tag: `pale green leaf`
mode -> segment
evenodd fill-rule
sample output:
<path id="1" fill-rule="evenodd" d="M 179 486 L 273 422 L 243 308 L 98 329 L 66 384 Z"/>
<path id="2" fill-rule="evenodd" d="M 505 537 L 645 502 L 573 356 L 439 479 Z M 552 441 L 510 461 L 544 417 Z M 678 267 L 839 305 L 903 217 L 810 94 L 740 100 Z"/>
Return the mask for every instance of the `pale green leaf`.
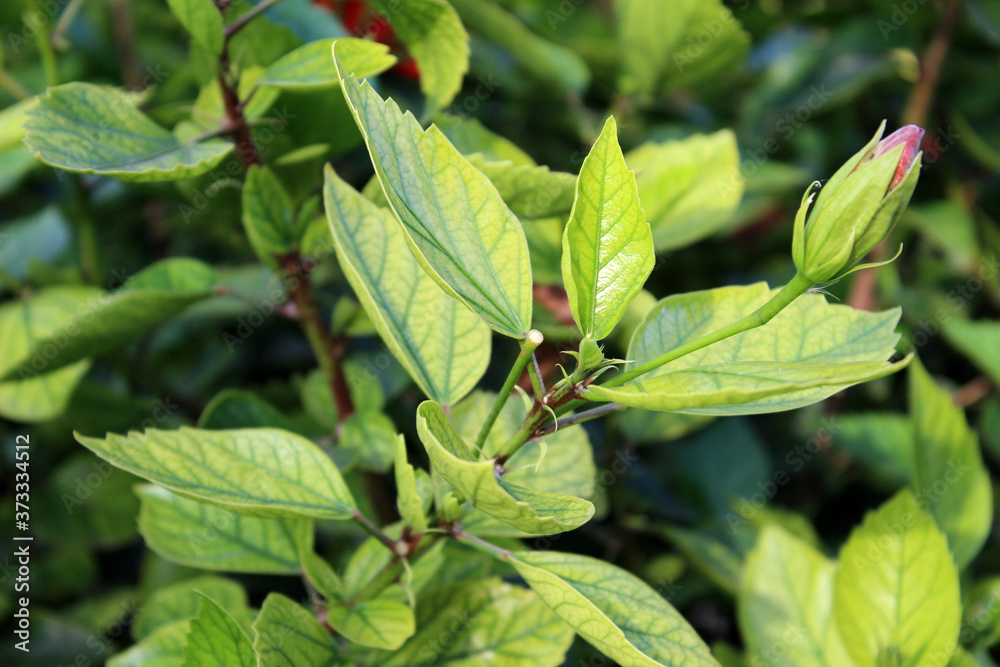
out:
<path id="1" fill-rule="evenodd" d="M 855 529 L 842 549 L 834 586 L 834 614 L 846 647 L 857 667 L 930 667 L 935 656 L 949 656 L 956 646 L 961 614 L 958 575 L 944 535 L 937 528 L 932 517 L 921 509 L 911 491 L 903 490 L 874 512 L 868 514 L 861 526 Z"/>
<path id="2" fill-rule="evenodd" d="M 397 491 L 397 506 L 404 524 L 418 534 L 426 532 L 428 523 L 426 519 L 423 500 L 419 494 L 414 467 L 408 463 L 405 440 L 404 436 L 400 435 L 396 437 L 394 456 L 394 468 Z"/>
<path id="3" fill-rule="evenodd" d="M 182 667 L 183 659 L 183 650 L 190 624 L 190 620 L 180 620 L 158 628 L 147 637 L 123 652 L 113 656 L 107 661 L 107 667 Z"/>
<path id="4" fill-rule="evenodd" d="M 244 229 L 252 248 L 260 260 L 275 270 L 279 267 L 278 257 L 290 252 L 298 239 L 294 238 L 295 212 L 291 198 L 279 180 L 270 169 L 254 166 L 250 167 L 242 192 L 242 220 Z"/>
<path id="5" fill-rule="evenodd" d="M 877 313 L 854 310 L 847 306 L 829 303 L 819 294 L 805 294 L 794 301 L 766 325 L 736 335 L 682 357 L 616 389 L 590 385 L 587 395 L 640 408 L 717 415 L 750 414 L 795 409 L 821 400 L 849 386 L 888 375 L 907 365 L 909 357 L 893 364 L 885 360 L 895 352 L 898 309 Z M 748 286 L 733 287 L 676 295 L 661 300 L 635 332 L 627 358 L 639 365 L 690 341 L 694 341 L 748 315 L 769 300 L 773 293 L 763 282 Z"/>
<path id="6" fill-rule="evenodd" d="M 54 418 L 64 411 L 75 388 L 90 367 L 90 361 L 82 360 L 54 372 L 46 372 L 49 362 L 47 357 L 34 358 L 32 352 L 38 342 L 60 334 L 76 315 L 101 294 L 100 290 L 83 286 L 61 286 L 44 289 L 32 296 L 0 306 L 0 336 L 4 352 L 0 357 L 0 377 L 10 378 L 0 383 L 0 416 L 10 420 L 28 422 L 43 421 Z"/>
<path id="7" fill-rule="evenodd" d="M 207 596 L 231 613 L 239 613 L 247 608 L 247 597 L 243 588 L 236 582 L 222 577 L 206 576 L 179 582 L 159 589 L 146 600 L 138 616 L 132 624 L 132 636 L 138 640 L 151 635 L 159 629 L 194 617 L 197 613 L 202 595 Z"/>
<path id="8" fill-rule="evenodd" d="M 164 558 L 173 562 L 203 569 L 249 573 L 296 574 L 300 572 L 298 550 L 302 545 L 311 546 L 313 535 L 313 523 L 310 519 L 288 518 L 274 519 L 245 516 L 215 505 L 188 499 L 154 485 L 142 485 L 136 489 L 141 501 L 139 517 L 139 530 L 149 547 Z"/>
<path id="9" fill-rule="evenodd" d="M 191 619 L 186 643 L 183 650 L 183 667 L 255 667 L 257 662 L 250 639 L 227 611 L 209 597 L 200 594 L 200 604 L 197 614 Z"/>
<path id="10" fill-rule="evenodd" d="M 363 39 L 349 38 L 323 39 L 308 43 L 286 54 L 267 67 L 263 75 L 256 83 L 282 89 L 316 89 L 336 86 L 338 82 L 337 68 L 331 59 L 331 51 L 334 41 L 338 43 L 337 52 L 346 70 L 361 78 L 376 75 L 392 67 L 396 62 L 396 57 L 390 54 L 388 45 Z"/>
<path id="11" fill-rule="evenodd" d="M 464 302 L 498 332 L 518 338 L 524 337 L 530 327 L 532 304 L 530 265 L 525 237 L 519 221 L 504 203 L 493 184 L 452 146 L 436 126 L 425 131 L 410 114 L 403 114 L 393 100 L 385 101 L 369 86 L 339 68 L 344 94 L 363 134 L 385 195 L 406 232 L 408 242 L 424 269 L 446 290 Z"/>
<path id="12" fill-rule="evenodd" d="M 214 0 L 166 0 L 172 12 L 191 35 L 194 41 L 202 47 L 213 57 L 217 57 L 222 54 L 224 46 L 224 27 L 222 14 L 216 6 Z"/>
<path id="13" fill-rule="evenodd" d="M 405 667 L 432 664 L 439 667 L 556 667 L 561 664 L 573 637 L 572 629 L 564 623 L 531 591 L 492 579 L 436 588 L 417 599 L 417 630 L 413 637 L 395 653 L 373 653 L 369 663 L 390 667 Z"/>
<path id="14" fill-rule="evenodd" d="M 544 437 L 545 447 L 544 456 L 540 445 L 531 442 L 517 451 L 504 465 L 503 481 L 537 491 L 572 496 L 595 502 L 598 484 L 592 449 L 585 429 L 580 424 L 560 429 Z M 477 435 L 496 398 L 495 392 L 476 391 L 451 409 L 451 419 L 457 431 L 466 442 L 474 442 Z M 482 457 L 491 457 L 522 422 L 527 412 L 523 402 L 511 399 L 507 402 L 483 445 Z M 461 521 L 466 532 L 482 536 L 524 537 L 525 533 L 474 508 Z"/>
<path id="15" fill-rule="evenodd" d="M 535 591 L 556 613 L 594 647 L 624 667 L 672 667 L 676 665 L 687 667 L 718 667 L 707 647 L 683 617 L 662 597 L 639 578 L 607 562 L 581 555 L 548 551 L 526 551 L 509 555 L 509 561 Z"/>
<path id="16" fill-rule="evenodd" d="M 368 647 L 382 649 L 397 649 L 413 635 L 415 628 L 414 612 L 406 605 L 397 601 L 377 598 L 356 603 L 351 606 L 334 602 L 328 604 L 326 608 L 327 620 L 334 629 L 352 642 Z"/>
<path id="17" fill-rule="evenodd" d="M 738 598 L 738 618 L 748 653 L 752 655 L 769 655 L 775 645 L 784 645 L 785 651 L 775 652 L 771 664 L 775 667 L 830 667 L 851 664 L 833 617 L 833 584 L 836 565 L 812 547 L 777 527 L 769 526 L 761 532 L 757 544 L 748 557 L 742 575 L 742 584 Z"/>
<path id="18" fill-rule="evenodd" d="M 28 113 L 36 105 L 38 98 L 32 97 L 13 104 L 0 110 L 0 151 L 4 151 L 21 145 L 25 133 L 24 124 L 28 117 Z"/>
<path id="19" fill-rule="evenodd" d="M 440 405 L 431 401 L 424 401 L 417 410 L 418 433 L 437 472 L 477 509 L 523 532 L 535 535 L 559 533 L 579 527 L 593 516 L 594 508 L 589 501 L 571 496 L 535 490 L 509 481 L 498 471 L 494 459 L 478 460 L 452 424 Z"/>
<path id="20" fill-rule="evenodd" d="M 1000 354 L 996 351 L 1000 350 L 1000 322 L 993 320 L 968 321 L 962 320 L 950 320 L 943 328 L 946 339 L 958 350 L 976 364 L 995 383 L 1000 384 Z"/>
<path id="21" fill-rule="evenodd" d="M 155 263 L 135 275 L 121 288 L 109 294 L 97 294 L 92 299 L 76 308 L 72 318 L 35 339 L 23 362 L 18 362 L 19 369 L 9 368 L 0 373 L 0 378 L 7 379 L 22 374 L 21 369 L 30 369 L 31 374 L 50 373 L 88 357 L 96 356 L 115 348 L 161 323 L 171 319 L 192 304 L 211 295 L 216 281 L 213 269 L 197 260 L 188 258 L 172 258 Z"/>
<path id="22" fill-rule="evenodd" d="M 292 517 L 303 516 L 339 520 L 349 519 L 355 510 L 354 501 L 338 470 L 327 455 L 311 441 L 289 432 L 266 428 L 219 431 L 182 428 L 177 431 L 148 430 L 143 433 L 132 432 L 125 436 L 110 433 L 106 438 L 91 438 L 76 434 L 78 441 L 113 464 L 185 496 L 212 503 L 247 515 L 267 517 Z"/>
<path id="23" fill-rule="evenodd" d="M 371 0 L 369 4 L 379 11 L 388 20 L 396 35 L 416 61 L 420 71 L 420 87 L 427 100 L 427 110 L 431 112 L 439 110 L 450 103 L 460 88 L 469 63 L 468 36 L 457 13 L 445 0 L 408 0 L 404 3 L 393 0 Z"/>
<path id="24" fill-rule="evenodd" d="M 638 191 L 647 220 L 653 232 L 654 244 L 658 252 L 684 247 L 724 229 L 741 200 L 744 189 L 744 180 L 740 171 L 740 157 L 735 136 L 729 129 L 709 135 L 694 135 L 685 139 L 660 143 L 648 142 L 630 151 L 625 157 L 627 165 L 635 171 Z"/>
<path id="25" fill-rule="evenodd" d="M 258 667 L 334 667 L 351 664 L 341 656 L 339 643 L 329 631 L 320 624 L 312 613 L 290 599 L 277 593 L 270 593 L 265 600 L 258 616 L 253 625 L 255 636 L 253 647 L 258 656 Z"/>
<path id="26" fill-rule="evenodd" d="M 623 93 L 645 97 L 654 96 L 678 87 L 704 83 L 713 83 L 741 63 L 749 48 L 750 39 L 730 10 L 719 0 L 676 0 L 666 12 L 659 0 L 617 0 L 618 39 L 622 54 L 622 69 L 619 86 Z"/>
<path id="27" fill-rule="evenodd" d="M 25 142 L 42 162 L 67 171 L 98 174 L 135 182 L 170 181 L 194 177 L 213 169 L 233 148 L 232 143 L 221 141 L 181 141 L 170 132 L 152 121 L 136 108 L 134 96 L 116 89 L 82 82 L 73 82 L 49 89 L 28 115 Z"/>
<path id="28" fill-rule="evenodd" d="M 578 93 L 582 95 L 590 82 L 590 73 L 584 60 L 573 50 L 542 38 L 530 30 L 514 16 L 497 3 L 486 0 L 450 0 L 463 20 L 472 31 L 480 34 L 509 54 L 526 73 L 541 83 L 555 88 L 554 94 Z"/>
<path id="29" fill-rule="evenodd" d="M 642 288 L 655 263 L 652 235 L 640 205 L 635 176 L 627 167 L 617 140 L 617 126 L 613 117 L 609 117 L 600 136 L 581 167 L 572 213 L 564 231 L 562 245 L 562 276 L 573 316 L 583 333 L 597 340 L 605 338 L 622 318 L 629 304 Z"/>
<path id="30" fill-rule="evenodd" d="M 388 209 L 378 208 L 345 183 L 328 167 L 326 171 L 325 206 L 339 262 L 358 297 L 385 343 L 427 396 L 446 405 L 454 404 L 473 388 L 485 372 L 490 357 L 491 335 L 489 329 L 459 301 L 446 294 L 420 266 L 407 246 L 405 235 Z"/>
<path id="31" fill-rule="evenodd" d="M 959 571 L 964 569 L 981 549 L 991 531 L 993 500 L 990 476 L 983 463 L 977 435 L 969 426 L 961 408 L 954 405 L 948 392 L 936 386 L 933 379 L 919 362 L 912 363 L 909 372 L 910 410 L 914 431 L 914 466 L 913 489 L 923 507 L 931 513 L 946 536 Z"/>
<path id="32" fill-rule="evenodd" d="M 510 210 L 522 220 L 534 220 L 551 217 L 566 217 L 571 210 L 577 185 L 577 177 L 569 173 L 550 171 L 548 167 L 529 164 L 517 164 L 507 160 L 499 161 L 487 161 L 480 155 L 472 155 L 467 158 L 474 166 L 489 178 Z"/>

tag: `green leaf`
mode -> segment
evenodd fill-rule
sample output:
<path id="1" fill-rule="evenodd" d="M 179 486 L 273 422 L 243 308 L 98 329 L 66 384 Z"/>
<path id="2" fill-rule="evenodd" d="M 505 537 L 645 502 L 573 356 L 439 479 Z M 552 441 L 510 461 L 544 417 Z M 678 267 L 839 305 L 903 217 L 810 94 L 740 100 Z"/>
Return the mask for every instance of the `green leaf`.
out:
<path id="1" fill-rule="evenodd" d="M 1000 355 L 996 354 L 996 350 L 1000 349 L 1000 322 L 990 320 L 970 321 L 952 319 L 944 327 L 944 335 L 953 346 L 977 365 L 995 383 L 1000 384 Z"/>
<path id="2" fill-rule="evenodd" d="M 516 165 L 535 165 L 535 160 L 512 141 L 488 129 L 476 118 L 463 115 L 458 115 L 441 112 L 434 116 L 434 123 L 457 149 L 463 154 L 469 156 L 478 152 L 485 162 L 510 162 Z"/>
<path id="3" fill-rule="evenodd" d="M 3 232 L 0 236 L 0 275 L 9 276 L 22 282 L 28 275 L 30 265 L 35 262 L 50 264 L 57 263 L 70 245 L 71 235 L 70 227 L 57 206 L 50 205 L 30 216 L 4 225 Z"/>
<path id="4" fill-rule="evenodd" d="M 593 451 L 585 429 L 580 424 L 560 429 L 544 437 L 544 455 L 540 445 L 531 442 L 517 451 L 504 465 L 506 472 L 502 475 L 505 482 L 536 491 L 576 497 L 594 502 L 598 486 Z M 451 409 L 451 419 L 460 436 L 467 442 L 474 441 L 496 398 L 495 393 L 478 390 Z M 494 456 L 499 448 L 524 420 L 527 410 L 522 401 L 509 400 L 501 412 L 483 446 L 482 456 L 486 458 Z M 463 528 L 468 532 L 481 536 L 524 537 L 526 533 L 474 509 L 462 519 Z"/>
<path id="5" fill-rule="evenodd" d="M 969 426 L 961 409 L 953 404 L 949 393 L 937 387 L 925 368 L 917 361 L 911 365 L 909 373 L 910 410 L 913 423 L 915 447 L 913 489 L 923 507 L 929 510 L 946 536 L 959 571 L 964 569 L 981 549 L 991 531 L 993 500 L 990 476 L 983 463 L 977 435 Z"/>
<path id="6" fill-rule="evenodd" d="M 191 35 L 194 41 L 204 48 L 213 57 L 217 57 L 222 54 L 224 47 L 224 28 L 222 14 L 216 6 L 214 0 L 166 0 L 172 12 Z"/>
<path id="7" fill-rule="evenodd" d="M 597 340 L 607 337 L 621 319 L 632 300 L 642 288 L 655 263 L 652 235 L 640 205 L 635 176 L 627 167 L 617 140 L 617 127 L 613 115 L 607 121 L 601 134 L 581 167 L 572 213 L 563 233 L 562 275 L 573 316 L 583 333 Z"/>
<path id="8" fill-rule="evenodd" d="M 594 508 L 589 501 L 571 496 L 535 490 L 508 481 L 498 472 L 494 459 L 477 460 L 456 430 L 440 405 L 431 401 L 426 401 L 419 406 L 417 413 L 418 433 L 437 472 L 477 509 L 525 533 L 536 535 L 559 533 L 579 527 L 593 516 Z"/>
<path id="9" fill-rule="evenodd" d="M 730 546 L 706 531 L 691 530 L 673 526 L 664 526 L 661 531 L 665 537 L 677 546 L 691 564 L 709 580 L 724 591 L 735 597 L 739 590 L 743 564 L 739 554 Z"/>
<path id="10" fill-rule="evenodd" d="M 406 237 L 389 210 L 378 208 L 345 183 L 328 166 L 326 170 L 325 205 L 337 256 L 347 278 L 383 340 L 424 393 L 434 400 L 447 405 L 454 404 L 475 386 L 485 371 L 490 357 L 491 335 L 489 329 L 459 301 L 446 294 L 420 266 L 407 246 Z"/>
<path id="11" fill-rule="evenodd" d="M 655 591 L 637 577 L 604 561 L 580 555 L 556 552 L 526 551 L 510 554 L 509 561 L 540 597 L 566 622 L 594 647 L 624 667 L 646 667 L 683 665 L 687 667 L 718 667 L 708 648 L 681 615 Z"/>
<path id="12" fill-rule="evenodd" d="M 755 547 L 748 557 L 742 575 L 742 585 L 738 598 L 738 618 L 748 654 L 773 656 L 771 663 L 775 667 L 826 667 L 852 664 L 833 618 L 833 590 L 836 565 L 812 547 L 773 525 L 762 530 Z M 778 644 L 786 650 L 779 652 L 770 650 Z"/>
<path id="13" fill-rule="evenodd" d="M 834 586 L 834 614 L 848 652 L 858 667 L 924 667 L 932 656 L 949 656 L 956 646 L 961 614 L 958 575 L 944 535 L 937 528 L 932 517 L 921 509 L 911 491 L 903 490 L 875 512 L 869 513 L 860 527 L 855 529 L 842 549 Z"/>
<path id="14" fill-rule="evenodd" d="M 834 438 L 834 444 L 849 453 L 864 468 L 866 473 L 892 492 L 911 482 L 914 468 L 914 437 L 912 420 L 905 416 L 884 412 L 847 414 L 833 417 L 829 429 Z"/>
<path id="15" fill-rule="evenodd" d="M 123 652 L 113 656 L 107 661 L 107 667 L 182 667 L 184 645 L 185 645 L 190 623 L 188 620 L 180 620 L 158 628 L 146 638 Z"/>
<path id="16" fill-rule="evenodd" d="M 573 637 L 572 629 L 564 623 L 531 591 L 492 579 L 436 588 L 421 596 L 417 602 L 417 633 L 396 652 L 373 654 L 369 663 L 392 667 L 432 664 L 439 667 L 475 667 L 489 665 L 493 667 L 556 667 L 561 664 Z"/>
<path id="17" fill-rule="evenodd" d="M 522 220 L 535 220 L 556 216 L 565 218 L 571 210 L 577 186 L 577 176 L 567 173 L 550 171 L 548 167 L 531 164 L 517 164 L 507 160 L 501 161 L 487 161 L 480 155 L 468 156 L 470 163 L 489 178 L 510 210 Z"/>
<path id="18" fill-rule="evenodd" d="M 397 492 L 397 507 L 404 524 L 412 529 L 416 534 L 421 534 L 427 531 L 427 522 L 425 514 L 423 500 L 419 495 L 414 467 L 408 463 L 407 458 L 405 439 L 402 435 L 397 435 L 394 454 L 394 467 Z"/>
<path id="19" fill-rule="evenodd" d="M 120 289 L 110 294 L 96 295 L 85 305 L 78 307 L 70 320 L 36 338 L 19 369 L 9 368 L 0 373 L 0 379 L 8 379 L 28 368 L 32 374 L 50 373 L 86 358 L 100 355 L 146 332 L 155 326 L 171 319 L 192 304 L 211 295 L 216 279 L 212 269 L 198 260 L 186 258 L 172 258 L 155 263 L 134 276 Z"/>
<path id="20" fill-rule="evenodd" d="M 468 69 L 469 57 L 468 36 L 457 13 L 445 0 L 407 0 L 404 4 L 393 0 L 372 0 L 368 3 L 376 9 L 388 20 L 396 35 L 416 61 L 420 71 L 420 87 L 427 99 L 427 112 L 434 112 L 448 105 L 460 89 L 464 76 Z"/>
<path id="21" fill-rule="evenodd" d="M 242 218 L 244 229 L 252 248 L 261 261 L 272 268 L 279 268 L 278 257 L 290 252 L 298 240 L 294 236 L 295 211 L 291 198 L 279 180 L 270 169 L 254 165 L 250 167 L 242 193 Z"/>
<path id="22" fill-rule="evenodd" d="M 542 38 L 527 28 L 513 15 L 498 4 L 484 0 L 450 0 L 468 27 L 502 48 L 506 55 L 513 57 L 524 71 L 541 83 L 555 88 L 552 94 L 584 93 L 590 82 L 590 73 L 585 62 L 575 51 Z"/>
<path id="23" fill-rule="evenodd" d="M 351 606 L 334 602 L 326 606 L 327 619 L 331 626 L 349 640 L 360 645 L 380 649 L 396 649 L 403 645 L 415 632 L 415 621 L 413 611 L 407 606 L 397 601 L 376 598 L 371 600 L 363 601 Z"/>
<path id="24" fill-rule="evenodd" d="M 134 96 L 116 89 L 82 82 L 74 82 L 51 88 L 28 114 L 25 142 L 42 162 L 67 171 L 98 174 L 135 182 L 170 181 L 194 177 L 212 170 L 233 148 L 232 143 L 220 141 L 181 141 L 170 132 L 152 121 L 136 108 Z"/>
<path id="25" fill-rule="evenodd" d="M 31 97 L 0 110 L 0 151 L 4 151 L 21 145 L 25 133 L 24 124 L 28 117 L 29 111 L 35 107 L 38 97 Z"/>
<path id="26" fill-rule="evenodd" d="M 276 428 L 286 430 L 295 430 L 292 420 L 270 403 L 252 392 L 239 389 L 225 389 L 214 396 L 202 411 L 197 426 L 202 429 L 217 430 L 264 427 Z"/>
<path id="27" fill-rule="evenodd" d="M 337 69 L 330 56 L 333 43 L 338 42 L 337 52 L 346 70 L 361 78 L 376 75 L 392 67 L 396 62 L 396 57 L 390 54 L 388 45 L 363 39 L 349 38 L 315 40 L 291 51 L 267 67 L 257 85 L 265 85 L 281 89 L 303 90 L 329 88 L 338 85 Z"/>
<path id="28" fill-rule="evenodd" d="M 326 454 L 312 442 L 292 433 L 273 429 L 250 429 L 219 431 L 182 428 L 177 431 L 148 430 L 144 433 L 132 432 L 125 436 L 110 433 L 105 439 L 90 438 L 75 434 L 78 441 L 113 464 L 185 496 L 219 505 L 239 513 L 265 517 L 291 517 L 306 516 L 337 520 L 350 519 L 355 509 L 354 501 L 339 472 Z"/>
<path id="29" fill-rule="evenodd" d="M 218 667 L 222 665 L 229 667 L 256 667 L 257 661 L 250 639 L 228 612 L 207 596 L 201 595 L 200 605 L 197 613 L 190 623 L 187 641 L 183 650 L 184 660 L 181 667 Z"/>
<path id="30" fill-rule="evenodd" d="M 402 114 L 394 100 L 383 101 L 367 82 L 361 83 L 338 65 L 345 97 L 363 134 L 384 193 L 406 232 L 408 243 L 424 269 L 448 292 L 458 298 L 498 332 L 522 339 L 530 327 L 532 303 L 530 265 L 525 237 L 519 221 L 504 203 L 493 184 L 464 158 L 434 125 L 424 131 L 414 117 Z"/>
<path id="31" fill-rule="evenodd" d="M 646 409 L 717 415 L 752 414 L 788 410 L 817 402 L 849 386 L 888 375 L 907 365 L 909 358 L 895 363 L 885 362 L 894 352 L 899 335 L 894 332 L 900 309 L 876 313 L 855 310 L 843 305 L 829 304 L 821 294 L 805 294 L 794 301 L 766 325 L 736 335 L 682 357 L 616 389 L 590 385 L 587 396 Z M 772 292 L 763 282 L 748 286 L 733 287 L 676 295 L 661 300 L 635 332 L 627 357 L 639 365 L 690 341 L 694 341 L 752 313 L 771 298 Z"/>
<path id="32" fill-rule="evenodd" d="M 258 667 L 334 667 L 350 664 L 341 655 L 339 643 L 316 619 L 314 615 L 298 604 L 278 593 L 270 593 L 265 600 L 258 616 L 253 625 L 255 636 L 253 647 L 258 656 Z"/>
<path id="33" fill-rule="evenodd" d="M 82 360 L 54 372 L 38 373 L 47 370 L 48 357 L 33 358 L 32 353 L 38 342 L 60 334 L 78 313 L 101 294 L 100 290 L 82 286 L 62 286 L 44 289 L 29 297 L 0 305 L 0 340 L 4 341 L 4 353 L 0 357 L 0 378 L 11 378 L 0 383 L 0 416 L 10 420 L 26 422 L 44 421 L 56 417 L 64 411 L 75 388 L 90 367 L 90 361 Z"/>
<path id="34" fill-rule="evenodd" d="M 750 39 L 730 10 L 719 0 L 680 0 L 672 4 L 668 13 L 657 0 L 617 0 L 618 39 L 622 53 L 622 69 L 619 86 L 623 93 L 647 98 L 679 87 L 703 83 L 717 83 L 719 78 L 741 63 L 750 46 Z"/>
<path id="35" fill-rule="evenodd" d="M 644 212 L 653 232 L 654 244 L 658 253 L 684 247 L 724 229 L 740 202 L 744 189 L 744 180 L 740 171 L 740 157 L 734 133 L 728 129 L 709 135 L 694 135 L 683 140 L 645 143 L 629 152 L 625 157 L 627 165 L 635 171 L 638 190 Z"/>
<path id="36" fill-rule="evenodd" d="M 236 582 L 222 577 L 208 576 L 183 581 L 159 589 L 146 601 L 132 626 L 132 636 L 137 640 L 150 636 L 159 629 L 193 618 L 197 614 L 202 595 L 207 596 L 228 611 L 234 613 L 239 613 L 247 609 L 247 597 L 243 588 Z"/>
<path id="37" fill-rule="evenodd" d="M 396 427 L 390 418 L 379 412 L 363 411 L 354 413 L 337 427 L 340 428 L 339 445 L 356 453 L 355 462 L 364 470 L 386 473 L 393 463 L 396 440 Z"/>
<path id="38" fill-rule="evenodd" d="M 964 605 L 962 627 L 960 638 L 962 644 L 975 649 L 989 648 L 1000 642 L 1000 617 L 997 613 L 997 605 L 1000 600 L 1000 577 L 992 576 L 975 584 L 963 597 Z"/>
<path id="39" fill-rule="evenodd" d="M 296 576 L 300 572 L 298 550 L 302 544 L 310 547 L 313 536 L 313 522 L 309 519 L 288 518 L 274 519 L 245 516 L 214 505 L 184 498 L 155 485 L 142 485 L 135 489 L 141 500 L 138 522 L 140 532 L 150 548 L 163 557 L 173 562 L 203 569 L 250 573 L 287 574 Z"/>

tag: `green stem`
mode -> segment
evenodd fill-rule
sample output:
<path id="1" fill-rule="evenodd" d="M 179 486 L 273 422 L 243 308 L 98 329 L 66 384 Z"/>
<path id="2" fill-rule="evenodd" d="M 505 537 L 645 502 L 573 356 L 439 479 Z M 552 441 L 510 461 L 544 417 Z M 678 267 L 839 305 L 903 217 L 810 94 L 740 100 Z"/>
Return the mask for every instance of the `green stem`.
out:
<path id="1" fill-rule="evenodd" d="M 542 377 L 542 373 L 535 354 L 532 354 L 531 361 L 528 367 L 529 375 L 531 382 L 534 396 L 536 399 L 544 395 L 546 391 L 543 378 Z"/>
<path id="2" fill-rule="evenodd" d="M 532 358 L 535 350 L 545 339 L 539 331 L 533 329 L 529 331 L 524 341 L 520 352 L 479 433 L 475 445 L 477 450 L 481 450 L 489 433 L 505 404 L 518 379 Z"/>
<path id="3" fill-rule="evenodd" d="M 69 44 L 65 41 L 65 35 L 74 20 L 79 12 L 85 0 L 70 0 L 63 10 L 58 21 L 49 38 L 50 43 L 56 48 L 63 50 L 69 48 Z"/>
<path id="4" fill-rule="evenodd" d="M 701 338 L 671 350 L 656 358 L 640 365 L 629 371 L 615 377 L 602 385 L 606 387 L 616 387 L 645 374 L 661 366 L 693 352 L 732 336 L 766 324 L 798 297 L 812 287 L 812 281 L 797 272 L 793 279 L 765 304 L 749 315 L 740 320 Z"/>
<path id="5" fill-rule="evenodd" d="M 579 389 L 578 381 L 575 374 L 563 383 L 552 388 L 549 393 L 536 402 L 520 426 L 500 448 L 497 454 L 498 459 L 507 460 L 529 441 L 546 422 L 554 411 L 577 397 Z"/>
<path id="6" fill-rule="evenodd" d="M 236 19 L 225 28 L 225 38 L 227 41 L 244 27 L 249 22 L 281 1 L 282 0 L 263 0 L 261 2 Z"/>
<path id="7" fill-rule="evenodd" d="M 100 254 L 95 221 L 89 209 L 88 195 L 85 191 L 79 174 L 71 173 L 67 175 L 77 231 L 77 243 L 79 252 L 81 272 L 85 281 L 92 284 L 96 284 L 101 280 Z"/>
<path id="8" fill-rule="evenodd" d="M 50 41 L 50 32 L 48 28 L 49 21 L 44 10 L 42 9 L 40 0 L 31 0 L 30 11 L 34 12 L 37 18 L 42 20 L 42 24 L 36 31 L 36 42 L 40 55 L 47 86 L 59 86 L 60 80 L 55 52 Z"/>
<path id="9" fill-rule="evenodd" d="M 616 403 L 608 403 L 592 409 L 574 414 L 568 417 L 562 418 L 543 428 L 538 435 L 545 435 L 575 424 L 581 423 L 610 414 L 628 409 L 628 406 L 621 405 Z"/>
<path id="10" fill-rule="evenodd" d="M 32 94 L 9 73 L 0 66 L 0 85 L 10 93 L 14 97 L 20 101 L 30 98 Z"/>
<path id="11" fill-rule="evenodd" d="M 385 533 L 375 524 L 363 514 L 359 510 L 355 510 L 351 518 L 360 525 L 371 535 L 377 539 L 391 551 L 395 554 L 399 555 L 397 548 L 397 541 L 390 537 Z"/>
<path id="12" fill-rule="evenodd" d="M 461 529 L 457 529 L 451 533 L 452 537 L 460 541 L 464 541 L 469 543 L 480 551 L 484 551 L 500 558 L 505 561 L 510 559 L 513 554 L 509 551 L 471 534 L 467 533 Z"/>

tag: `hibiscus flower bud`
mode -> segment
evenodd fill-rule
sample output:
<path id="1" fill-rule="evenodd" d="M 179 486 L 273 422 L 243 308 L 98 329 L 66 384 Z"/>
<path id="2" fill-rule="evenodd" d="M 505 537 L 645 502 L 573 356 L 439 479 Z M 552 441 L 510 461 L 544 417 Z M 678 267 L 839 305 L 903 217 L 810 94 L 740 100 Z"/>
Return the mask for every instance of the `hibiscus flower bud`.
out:
<path id="1" fill-rule="evenodd" d="M 882 140 L 885 122 L 870 142 L 842 166 L 815 196 L 815 183 L 807 190 L 796 218 L 793 245 L 793 257 L 797 270 L 816 284 L 833 281 L 849 273 L 870 251 L 887 237 L 907 206 L 917 182 L 922 154 L 919 149 L 924 130 L 914 125 L 907 125 Z"/>

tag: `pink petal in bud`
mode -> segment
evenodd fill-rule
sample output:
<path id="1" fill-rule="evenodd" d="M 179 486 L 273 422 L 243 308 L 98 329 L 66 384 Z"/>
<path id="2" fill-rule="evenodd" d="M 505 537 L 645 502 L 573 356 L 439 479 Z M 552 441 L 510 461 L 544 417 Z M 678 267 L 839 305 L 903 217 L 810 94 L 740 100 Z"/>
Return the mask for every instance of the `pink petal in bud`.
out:
<path id="1" fill-rule="evenodd" d="M 910 124 L 897 130 L 877 144 L 873 157 L 874 158 L 889 152 L 901 144 L 904 146 L 901 156 L 892 180 L 888 188 L 887 192 L 891 191 L 906 177 L 917 157 L 925 130 L 915 125 Z"/>

